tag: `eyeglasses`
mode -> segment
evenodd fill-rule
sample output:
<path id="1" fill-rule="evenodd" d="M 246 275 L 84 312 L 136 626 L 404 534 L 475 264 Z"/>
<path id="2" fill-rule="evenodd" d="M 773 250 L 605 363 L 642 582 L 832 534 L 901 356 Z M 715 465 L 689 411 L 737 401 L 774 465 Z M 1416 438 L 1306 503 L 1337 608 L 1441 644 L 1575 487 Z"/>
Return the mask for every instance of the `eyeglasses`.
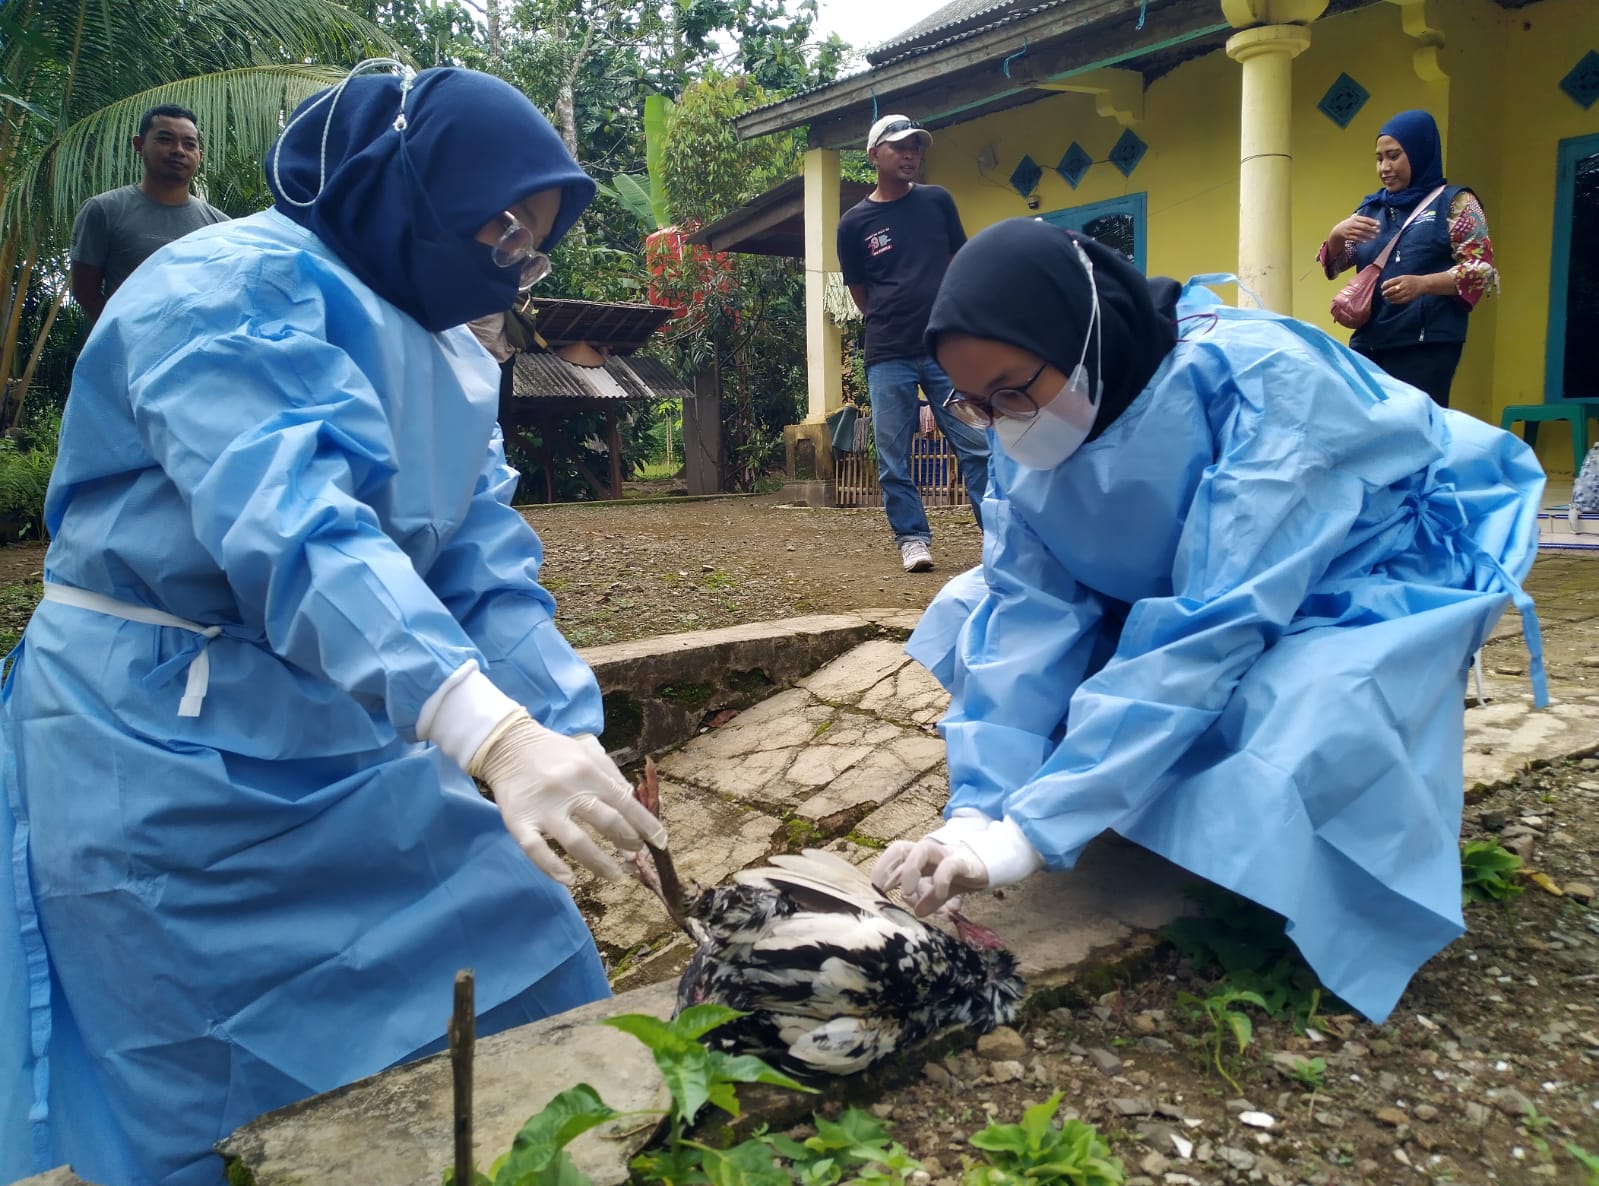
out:
<path id="1" fill-rule="evenodd" d="M 549 257 L 539 249 L 531 234 L 510 212 L 503 212 L 503 216 L 510 222 L 493 249 L 492 258 L 495 265 L 504 268 L 520 267 L 519 291 L 526 291 L 550 274 L 551 268 Z"/>
<path id="2" fill-rule="evenodd" d="M 993 424 L 998 415 L 1022 420 L 1031 419 L 1038 414 L 1039 406 L 1027 392 L 1050 364 L 1044 361 L 1028 380 L 1018 387 L 998 388 L 986 397 L 956 391 L 946 398 L 944 406 L 963 422 L 977 429 L 986 429 Z"/>
<path id="3" fill-rule="evenodd" d="M 892 122 L 879 133 L 873 146 L 883 143 L 887 138 L 908 131 L 918 131 L 923 130 L 923 126 L 917 121 L 907 119 Z"/>

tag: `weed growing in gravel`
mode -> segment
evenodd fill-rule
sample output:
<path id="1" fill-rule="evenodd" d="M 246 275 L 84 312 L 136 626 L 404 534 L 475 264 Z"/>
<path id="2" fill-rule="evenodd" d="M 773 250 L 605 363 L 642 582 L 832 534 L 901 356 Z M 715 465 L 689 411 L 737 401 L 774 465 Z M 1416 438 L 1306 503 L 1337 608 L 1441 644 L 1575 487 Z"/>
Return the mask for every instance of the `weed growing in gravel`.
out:
<path id="1" fill-rule="evenodd" d="M 1495 901 L 1506 901 L 1521 894 L 1525 888 L 1515 880 L 1515 874 L 1523 865 L 1522 859 L 1504 848 L 1495 839 L 1472 839 L 1461 847 L 1462 881 L 1462 897 L 1464 903 Z"/>
<path id="2" fill-rule="evenodd" d="M 760 1130 L 745 1140 L 721 1148 L 690 1137 L 692 1126 L 708 1103 L 735 1119 L 741 1115 L 737 1086 L 758 1082 L 801 1091 L 812 1091 L 753 1056 L 729 1054 L 708 1048 L 701 1040 L 707 1033 L 742 1014 L 723 1005 L 692 1005 L 668 1022 L 641 1013 L 622 1015 L 603 1022 L 635 1037 L 650 1049 L 669 1093 L 665 1146 L 639 1154 L 630 1165 L 636 1182 L 683 1186 L 905 1186 L 922 1167 L 899 1143 L 890 1141 L 886 1124 L 853 1107 L 834 1120 L 814 1117 L 814 1134 L 803 1140 Z M 1026 1111 L 1018 1125 L 991 1124 L 968 1139 L 984 1155 L 980 1163 L 966 1157 L 962 1186 L 1124 1186 L 1124 1169 L 1092 1126 L 1075 1119 L 1054 1123 L 1064 1092 Z M 474 1171 L 472 1186 L 593 1186 L 565 1152 L 565 1146 L 582 1133 L 612 1120 L 662 1115 L 656 1111 L 621 1113 L 607 1105 L 590 1085 L 580 1084 L 559 1094 L 521 1128 L 510 1150 L 495 1161 L 488 1175 Z M 444 1186 L 456 1186 L 453 1167 L 443 1173 Z"/>
<path id="3" fill-rule="evenodd" d="M 1220 973 L 1222 989 L 1258 995 L 1260 1007 L 1274 1019 L 1292 1019 L 1296 1030 L 1303 1031 L 1325 1001 L 1342 1004 L 1328 994 L 1285 933 L 1285 920 L 1278 914 L 1218 887 L 1205 884 L 1189 888 L 1184 892 L 1202 906 L 1202 914 L 1180 918 L 1163 929 L 1164 938 L 1199 971 Z"/>
<path id="4" fill-rule="evenodd" d="M 1320 1091 L 1324 1085 L 1327 1064 L 1325 1060 L 1319 1057 L 1306 1058 L 1295 1054 L 1290 1065 L 1290 1070 L 1295 1081 L 1301 1086 L 1312 1092 Z"/>
<path id="5" fill-rule="evenodd" d="M 1092 1126 L 1078 1119 L 1067 1119 L 1058 1129 L 1053 1121 L 1065 1094 L 1060 1091 L 1046 1101 L 1025 1110 L 1019 1124 L 993 1124 L 969 1137 L 970 1143 L 988 1154 L 989 1164 L 968 1166 L 962 1178 L 962 1186 L 1122 1186 L 1126 1175 L 1121 1160 L 1111 1157 L 1109 1148 Z"/>
<path id="6" fill-rule="evenodd" d="M 1208 1063 L 1236 1092 L 1243 1090 L 1225 1065 L 1232 1060 L 1228 1050 L 1228 1038 L 1236 1042 L 1236 1054 L 1241 1055 L 1253 1041 L 1253 1022 L 1247 1014 L 1237 1010 L 1232 1006 L 1246 1004 L 1266 1010 L 1266 1001 L 1260 994 L 1247 990 L 1223 988 L 1202 998 L 1186 992 L 1177 994 L 1177 1004 L 1189 1010 L 1190 1020 L 1207 1022 L 1210 1032 L 1201 1034 L 1195 1041 L 1204 1050 Z"/>
<path id="7" fill-rule="evenodd" d="M 1585 1170 L 1584 1186 L 1599 1186 L 1599 1156 L 1590 1153 L 1585 1149 L 1575 1143 L 1567 1142 L 1563 1147 Z"/>

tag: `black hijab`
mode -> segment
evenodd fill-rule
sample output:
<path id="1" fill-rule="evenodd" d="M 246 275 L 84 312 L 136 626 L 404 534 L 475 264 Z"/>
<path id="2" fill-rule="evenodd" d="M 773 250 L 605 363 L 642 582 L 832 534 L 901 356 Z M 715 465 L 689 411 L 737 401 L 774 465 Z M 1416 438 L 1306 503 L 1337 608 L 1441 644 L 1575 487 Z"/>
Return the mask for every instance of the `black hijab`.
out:
<path id="1" fill-rule="evenodd" d="M 1158 278 L 1148 281 L 1119 251 L 1035 218 L 1012 218 L 984 228 L 954 255 L 935 299 L 925 339 L 929 353 L 936 355 L 938 336 L 952 331 L 1000 341 L 1028 350 L 1068 376 L 1082 354 L 1092 303 L 1089 277 L 1071 243 L 1075 238 L 1092 261 L 1102 317 L 1102 360 L 1090 342 L 1086 366 L 1103 381 L 1103 396 L 1089 441 L 1101 435 L 1144 388 L 1176 341 L 1175 308 L 1179 288 L 1173 280 Z"/>

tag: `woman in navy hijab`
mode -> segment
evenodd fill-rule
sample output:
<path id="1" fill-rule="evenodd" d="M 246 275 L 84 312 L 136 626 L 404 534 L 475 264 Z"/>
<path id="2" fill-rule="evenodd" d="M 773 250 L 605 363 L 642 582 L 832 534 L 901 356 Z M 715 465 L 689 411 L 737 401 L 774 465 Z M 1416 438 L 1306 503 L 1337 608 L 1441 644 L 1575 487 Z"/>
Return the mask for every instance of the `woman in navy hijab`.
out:
<path id="1" fill-rule="evenodd" d="M 1400 238 L 1382 270 L 1378 291 L 1373 296 L 1370 320 L 1353 334 L 1350 345 L 1394 376 L 1426 392 L 1439 406 L 1448 407 L 1450 387 L 1466 337 L 1467 315 L 1483 296 L 1499 290 L 1483 207 L 1470 189 L 1446 183 L 1440 138 L 1433 116 L 1421 110 L 1401 112 L 1384 124 L 1376 141 L 1376 165 L 1381 188 L 1364 198 L 1354 214 L 1334 225 L 1317 255 L 1328 278 L 1370 265 L 1396 235 Z"/>
<path id="2" fill-rule="evenodd" d="M 546 253 L 576 221 L 595 189 L 534 105 L 506 83 L 468 70 L 438 69 L 415 74 L 359 74 L 303 103 L 266 162 L 275 208 L 166 245 L 107 304 L 76 369 L 49 496 L 45 599 L 29 623 L 0 697 L 0 850 L 8 861 L 0 895 L 0 1181 L 67 1163 L 103 1186 L 199 1186 L 223 1181 L 212 1143 L 263 1112 L 372 1074 L 440 1045 L 458 968 L 475 968 L 481 1033 L 544 1017 L 607 995 L 601 960 L 568 891 L 573 875 L 546 840 L 601 876 L 619 873 L 588 827 L 623 850 L 666 839 L 598 743 L 602 700 L 593 674 L 554 627 L 538 538 L 509 503 L 515 484 L 497 424 L 499 370 L 463 323 L 505 309 L 549 268 Z"/>

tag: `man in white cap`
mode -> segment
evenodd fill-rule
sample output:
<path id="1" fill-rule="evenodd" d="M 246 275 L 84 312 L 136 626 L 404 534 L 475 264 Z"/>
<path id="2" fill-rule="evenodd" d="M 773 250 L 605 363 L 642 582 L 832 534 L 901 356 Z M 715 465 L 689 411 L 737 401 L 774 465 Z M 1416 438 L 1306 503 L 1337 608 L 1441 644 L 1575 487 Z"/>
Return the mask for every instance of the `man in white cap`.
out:
<path id="1" fill-rule="evenodd" d="M 921 125 L 901 114 L 880 117 L 871 127 L 866 148 L 877 174 L 877 187 L 840 219 L 836 243 L 844 280 L 866 320 L 865 362 L 880 480 L 887 517 L 906 573 L 932 570 L 931 528 L 910 471 L 911 443 L 919 425 L 918 388 L 924 393 L 940 431 L 953 444 L 977 522 L 988 473 L 986 436 L 957 420 L 943 405 L 952 390 L 949 379 L 927 351 L 923 339 L 933 301 L 951 257 L 967 240 L 953 199 L 943 187 L 916 183 L 931 136 Z"/>

